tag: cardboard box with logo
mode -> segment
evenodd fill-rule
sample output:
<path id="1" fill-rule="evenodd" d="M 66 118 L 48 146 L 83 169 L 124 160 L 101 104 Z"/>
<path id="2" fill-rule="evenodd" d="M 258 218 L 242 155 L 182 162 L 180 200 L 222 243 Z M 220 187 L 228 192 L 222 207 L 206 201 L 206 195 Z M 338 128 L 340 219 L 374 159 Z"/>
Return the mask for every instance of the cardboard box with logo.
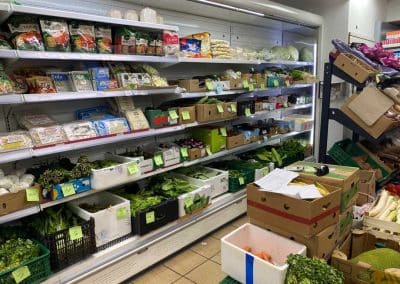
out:
<path id="1" fill-rule="evenodd" d="M 212 153 L 215 153 L 226 149 L 226 137 L 221 135 L 219 128 L 207 127 L 203 127 L 205 128 L 195 128 L 193 131 L 193 137 L 201 141 L 206 145 L 209 146 Z"/>
<path id="2" fill-rule="evenodd" d="M 321 232 L 326 228 L 339 222 L 340 189 L 330 185 L 324 184 L 326 188 L 330 191 L 330 194 L 320 198 L 312 200 L 308 200 L 298 199 L 276 193 L 261 191 L 259 187 L 255 183 L 247 185 L 247 195 L 248 215 L 252 220 L 256 220 L 263 223 L 267 222 L 272 226 L 282 229 L 288 232 L 298 234 L 308 238 Z"/>
<path id="3" fill-rule="evenodd" d="M 335 250 L 332 256 L 331 265 L 344 273 L 346 284 L 354 283 L 358 284 L 377 283 L 400 283 L 400 279 L 399 275 L 375 269 L 366 263 L 355 263 L 350 260 L 367 251 L 372 250 L 378 247 L 383 247 L 392 249 L 400 252 L 400 243 L 394 240 L 378 238 L 367 232 L 359 230 L 353 230 L 353 232 L 337 250 Z"/>
<path id="4" fill-rule="evenodd" d="M 348 208 L 354 196 L 358 193 L 359 187 L 359 168 L 334 165 L 327 165 L 329 168 L 329 174 L 322 176 L 318 176 L 315 174 L 307 172 L 299 172 L 300 178 L 303 178 L 314 181 L 317 181 L 324 184 L 328 184 L 341 189 L 341 194 L 340 211 L 343 212 Z M 316 167 L 320 167 L 322 164 L 316 163 L 303 161 L 299 161 L 289 166 L 289 167 L 296 166 L 302 166 L 306 168 Z"/>

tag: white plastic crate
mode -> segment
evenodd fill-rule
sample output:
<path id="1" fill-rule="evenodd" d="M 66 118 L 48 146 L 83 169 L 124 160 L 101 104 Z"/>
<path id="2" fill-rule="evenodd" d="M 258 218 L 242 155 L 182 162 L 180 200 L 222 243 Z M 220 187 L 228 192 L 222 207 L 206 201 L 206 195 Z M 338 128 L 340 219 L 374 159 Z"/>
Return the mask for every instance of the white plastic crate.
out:
<path id="1" fill-rule="evenodd" d="M 207 205 L 211 203 L 211 186 L 209 185 L 204 185 L 188 193 L 178 196 L 179 213 L 179 217 L 182 217 L 188 214 L 190 214 L 196 211 L 195 209 L 193 212 L 188 212 L 185 210 L 185 206 L 187 207 L 191 205 L 191 204 L 195 204 L 197 199 L 201 198 L 209 201 L 200 208 L 203 208 L 207 206 Z"/>
<path id="2" fill-rule="evenodd" d="M 269 172 L 269 168 L 268 166 L 260 169 L 255 169 L 255 181 L 256 181 L 267 175 Z"/>
<path id="3" fill-rule="evenodd" d="M 286 263 L 287 256 L 291 254 L 300 254 L 306 256 L 306 247 L 303 245 L 271 232 L 251 224 L 247 223 L 225 236 L 221 240 L 221 255 L 222 271 L 238 281 L 242 283 L 246 283 L 246 277 L 252 277 L 253 283 L 282 284 L 284 283 L 288 266 Z M 255 252 L 266 251 L 272 258 L 272 260 L 276 265 L 270 263 L 244 250 L 243 247 L 251 247 Z"/>
<path id="4" fill-rule="evenodd" d="M 126 162 L 133 161 L 135 161 L 139 163 L 140 171 L 142 175 L 146 173 L 150 172 L 154 170 L 154 166 L 153 161 L 152 159 L 144 159 L 144 157 L 143 156 L 133 157 L 122 156 L 117 154 L 118 155 L 111 155 L 118 157 L 122 159 Z"/>
<path id="5" fill-rule="evenodd" d="M 91 217 L 94 218 L 95 225 L 96 247 L 99 247 L 121 237 L 131 233 L 131 224 L 130 201 L 108 192 L 99 192 L 99 193 L 73 201 L 68 204 L 72 211 L 84 220 L 89 220 Z M 109 206 L 108 208 L 94 213 L 91 213 L 79 207 L 79 205 L 83 203 L 105 205 Z"/>
<path id="6" fill-rule="evenodd" d="M 180 149 L 178 146 L 171 144 L 171 148 L 167 149 L 159 148 L 160 152 L 161 150 L 162 152 L 164 163 L 163 167 L 168 167 L 180 163 Z"/>
<path id="7" fill-rule="evenodd" d="M 139 160 L 133 160 L 129 161 L 120 156 L 109 154 L 104 154 L 104 159 L 112 160 L 119 163 L 118 165 L 100 169 L 92 169 L 91 179 L 91 183 L 92 189 L 97 190 L 101 190 L 124 184 L 134 181 L 141 175 Z M 136 169 L 135 167 L 133 164 L 136 164 Z"/>

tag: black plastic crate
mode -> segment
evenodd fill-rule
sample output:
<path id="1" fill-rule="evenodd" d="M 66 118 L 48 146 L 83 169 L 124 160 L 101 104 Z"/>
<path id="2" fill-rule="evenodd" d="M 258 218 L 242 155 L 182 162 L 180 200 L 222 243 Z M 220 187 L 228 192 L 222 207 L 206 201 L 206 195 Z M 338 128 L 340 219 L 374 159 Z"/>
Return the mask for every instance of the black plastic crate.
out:
<path id="1" fill-rule="evenodd" d="M 38 231 L 34 230 L 33 233 L 37 239 L 41 241 L 50 251 L 50 259 L 52 270 L 57 271 L 69 266 L 83 259 L 92 254 L 96 251 L 94 224 L 94 219 L 91 219 L 87 221 L 81 219 L 78 225 L 81 227 L 83 237 L 79 239 L 71 241 L 69 234 L 69 228 L 67 229 L 61 230 L 55 233 L 42 236 Z"/>
<path id="2" fill-rule="evenodd" d="M 178 199 L 169 199 L 159 204 L 151 207 L 137 213 L 135 217 L 131 217 L 132 229 L 135 233 L 139 235 L 143 235 L 151 231 L 159 228 L 173 221 L 177 220 L 179 216 L 179 212 Z"/>
<path id="3" fill-rule="evenodd" d="M 107 243 L 95 248 L 96 252 L 98 252 L 114 246 L 115 245 L 128 239 L 134 235 L 132 231 L 131 233 L 130 233 L 119 238 L 113 240 Z"/>
<path id="4" fill-rule="evenodd" d="M 246 108 L 248 108 L 250 109 L 250 113 L 253 114 L 255 113 L 255 100 L 247 100 L 243 101 L 238 101 L 237 104 L 237 115 L 240 116 L 245 116 L 246 114 Z"/>

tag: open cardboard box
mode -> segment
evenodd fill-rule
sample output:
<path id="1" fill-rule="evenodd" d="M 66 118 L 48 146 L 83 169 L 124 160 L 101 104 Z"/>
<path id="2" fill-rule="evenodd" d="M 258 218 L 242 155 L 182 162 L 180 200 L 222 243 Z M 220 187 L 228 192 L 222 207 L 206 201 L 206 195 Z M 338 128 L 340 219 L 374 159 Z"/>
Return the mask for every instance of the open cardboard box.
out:
<path id="1" fill-rule="evenodd" d="M 340 189 L 330 185 L 324 184 L 326 188 L 330 191 L 329 195 L 316 199 L 310 201 L 306 200 L 298 199 L 275 193 L 260 191 L 258 186 L 253 183 L 247 186 L 247 195 L 248 215 L 251 219 L 259 221 L 264 223 L 267 222 L 272 226 L 309 238 L 319 233 L 323 230 L 331 225 L 339 223 Z M 309 184 L 313 182 L 308 180 Z"/>
<path id="2" fill-rule="evenodd" d="M 365 263 L 354 263 L 350 261 L 353 258 L 364 252 L 375 249 L 377 245 L 393 249 L 400 252 L 400 245 L 398 241 L 387 239 L 380 239 L 369 233 L 361 230 L 353 230 L 352 234 L 348 236 L 344 243 L 336 250 L 334 252 L 332 256 L 331 265 L 341 271 L 342 271 L 345 277 L 345 283 L 353 283 L 360 284 L 377 283 L 375 284 L 384 283 L 400 283 L 400 277 L 393 274 L 390 274 L 383 271 L 372 269 L 370 265 Z M 386 281 L 382 280 L 386 277 Z M 371 281 L 365 281 L 369 279 Z"/>
<path id="3" fill-rule="evenodd" d="M 3 215 L 9 214 L 16 211 L 29 207 L 31 207 L 37 205 L 42 202 L 42 198 L 41 189 L 39 184 L 35 184 L 32 188 L 36 188 L 38 192 L 39 199 L 38 203 L 37 201 L 27 201 L 27 195 L 26 190 L 21 190 L 16 193 L 9 193 L 2 195 L 0 195 L 0 216 Z"/>
<path id="4" fill-rule="evenodd" d="M 367 203 L 372 202 L 374 197 L 376 197 L 376 186 L 375 173 L 374 171 L 360 170 L 360 180 L 359 191 L 357 199 L 356 204 L 360 206 Z"/>
<path id="5" fill-rule="evenodd" d="M 353 55 L 349 53 L 342 53 L 334 60 L 334 65 L 354 79 L 360 83 L 364 82 L 371 76 L 379 72 L 367 64 Z"/>

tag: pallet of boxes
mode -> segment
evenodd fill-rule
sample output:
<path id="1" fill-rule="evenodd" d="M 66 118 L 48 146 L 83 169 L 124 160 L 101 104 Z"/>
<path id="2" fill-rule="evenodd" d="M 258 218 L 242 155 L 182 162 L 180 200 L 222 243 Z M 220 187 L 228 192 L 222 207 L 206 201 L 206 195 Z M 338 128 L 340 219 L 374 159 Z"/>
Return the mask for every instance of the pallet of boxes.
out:
<path id="1" fill-rule="evenodd" d="M 357 198 L 359 178 L 359 172 L 357 168 L 328 165 L 329 173 L 322 176 L 317 176 L 316 171 L 322 165 L 301 161 L 291 165 L 287 169 L 297 169 L 292 181 L 288 185 L 284 195 L 280 191 L 269 189 L 277 182 L 267 183 L 260 187 L 261 180 L 247 186 L 247 195 L 248 215 L 251 223 L 303 244 L 307 247 L 307 256 L 321 258 L 329 260 L 334 249 L 344 241 L 351 231 L 353 215 L 352 210 Z M 283 180 L 278 175 L 277 180 Z M 316 188 L 320 194 L 315 192 Z"/>

